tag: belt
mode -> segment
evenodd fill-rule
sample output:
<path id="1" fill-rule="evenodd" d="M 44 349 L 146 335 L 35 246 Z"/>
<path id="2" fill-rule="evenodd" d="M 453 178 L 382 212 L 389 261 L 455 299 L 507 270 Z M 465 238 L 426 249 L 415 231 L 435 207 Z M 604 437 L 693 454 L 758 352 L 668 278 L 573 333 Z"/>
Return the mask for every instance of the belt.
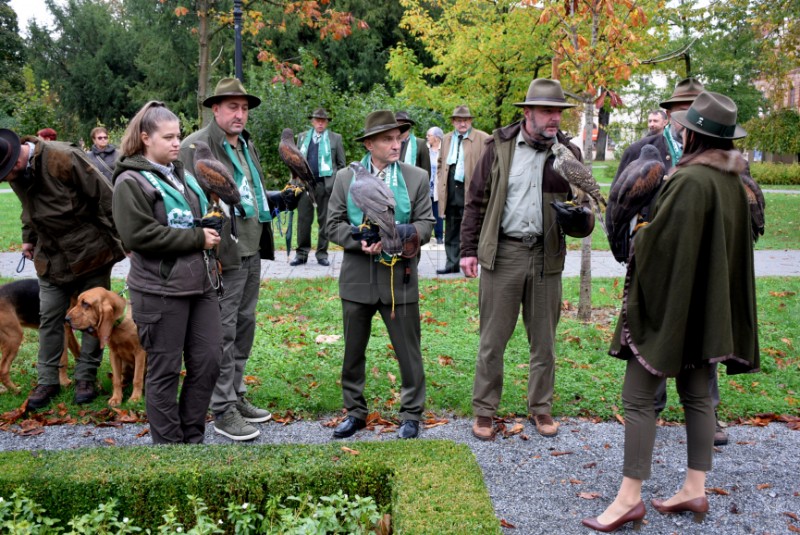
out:
<path id="1" fill-rule="evenodd" d="M 500 234 L 500 240 L 512 241 L 522 243 L 530 247 L 538 243 L 542 242 L 542 235 L 527 235 L 523 237 L 518 237 L 510 236 L 502 232 Z"/>

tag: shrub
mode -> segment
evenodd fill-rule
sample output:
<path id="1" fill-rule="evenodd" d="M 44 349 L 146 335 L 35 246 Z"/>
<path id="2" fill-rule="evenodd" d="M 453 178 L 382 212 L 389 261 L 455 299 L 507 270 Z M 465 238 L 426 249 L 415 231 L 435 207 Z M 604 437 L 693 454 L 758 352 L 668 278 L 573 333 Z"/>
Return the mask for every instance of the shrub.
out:
<path id="1" fill-rule="evenodd" d="M 800 164 L 759 163 L 751 163 L 751 175 L 762 187 L 766 185 L 800 185 Z"/>

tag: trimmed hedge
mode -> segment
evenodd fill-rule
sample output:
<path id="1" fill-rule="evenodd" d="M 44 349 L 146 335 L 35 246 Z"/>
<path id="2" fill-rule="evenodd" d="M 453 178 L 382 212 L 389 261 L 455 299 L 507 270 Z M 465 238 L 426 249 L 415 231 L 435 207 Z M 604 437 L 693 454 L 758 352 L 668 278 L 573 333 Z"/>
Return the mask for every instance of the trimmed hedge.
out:
<path id="1" fill-rule="evenodd" d="M 1 454 L 0 496 L 7 497 L 23 485 L 28 496 L 46 509 L 48 516 L 64 519 L 87 513 L 111 498 L 119 500 L 118 508 L 138 526 L 153 528 L 159 525 L 167 505 L 177 505 L 179 519 L 191 518 L 186 495 L 198 496 L 206 502 L 210 513 L 221 516 L 228 502 L 249 503 L 261 510 L 270 496 L 284 496 L 308 493 L 315 496 L 330 495 L 341 489 L 345 493 L 373 497 L 381 509 L 390 510 L 394 533 L 499 533 L 499 526 L 477 462 L 468 447 L 450 441 L 425 441 L 347 443 L 358 455 L 344 452 L 340 445 L 177 446 L 165 447 L 96 448 L 53 452 L 6 452 Z"/>
<path id="2" fill-rule="evenodd" d="M 751 164 L 751 172 L 752 176 L 760 186 L 771 185 L 800 185 L 800 164 L 761 163 L 755 162 Z"/>

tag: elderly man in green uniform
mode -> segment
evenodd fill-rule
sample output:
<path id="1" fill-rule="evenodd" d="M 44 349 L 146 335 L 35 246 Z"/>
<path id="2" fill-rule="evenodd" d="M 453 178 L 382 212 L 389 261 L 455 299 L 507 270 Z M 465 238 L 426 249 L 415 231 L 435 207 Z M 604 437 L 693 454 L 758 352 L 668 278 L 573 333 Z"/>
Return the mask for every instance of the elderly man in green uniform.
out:
<path id="1" fill-rule="evenodd" d="M 112 265 L 125 257 L 112 217 L 112 190 L 109 183 L 89 161 L 81 149 L 70 143 L 43 140 L 30 136 L 20 139 L 10 130 L 0 129 L 0 182 L 7 180 L 22 203 L 22 252 L 25 257 L 33 260 L 39 281 L 40 315 L 38 370 L 38 383 L 28 397 L 27 408 L 34 409 L 45 408 L 60 391 L 59 373 L 64 341 L 64 321 L 71 297 L 99 285 L 109 290 Z M 75 368 L 75 403 L 90 403 L 97 395 L 95 384 L 103 352 L 96 337 L 82 336 L 81 352 Z"/>
<path id="2" fill-rule="evenodd" d="M 425 380 L 420 343 L 420 321 L 417 265 L 419 261 L 419 249 L 392 257 L 383 252 L 380 240 L 375 243 L 353 234 L 363 222 L 364 215 L 353 202 L 349 191 L 354 179 L 353 169 L 345 168 L 337 174 L 330 200 L 327 228 L 329 239 L 345 248 L 338 286 L 343 310 L 345 345 L 341 382 L 347 417 L 334 431 L 334 438 L 348 438 L 365 427 L 368 410 L 363 392 L 365 381 L 365 352 L 370 336 L 373 316 L 378 312 L 384 321 L 396 354 L 402 377 L 399 438 L 417 438 L 425 399 Z M 430 239 L 434 221 L 429 193 L 429 177 L 422 169 L 400 162 L 401 134 L 409 129 L 410 125 L 398 123 L 390 110 L 379 110 L 367 115 L 363 134 L 356 139 L 363 142 L 367 152 L 361 163 L 370 173 L 385 181 L 394 194 L 396 205 L 395 217 L 399 233 L 412 241 L 415 237 L 421 245 Z"/>
<path id="3" fill-rule="evenodd" d="M 520 307 L 529 342 L 529 373 L 527 399 L 530 418 L 540 436 L 551 437 L 558 433 L 558 423 L 551 417 L 555 378 L 555 335 L 561 308 L 562 280 L 566 250 L 564 232 L 579 238 L 588 235 L 595 228 L 591 210 L 582 211 L 583 223 L 572 228 L 562 225 L 550 203 L 571 200 L 570 184 L 552 168 L 555 157 L 552 148 L 556 142 L 566 145 L 579 160 L 581 153 L 559 129 L 563 110 L 575 106 L 566 102 L 560 82 L 547 79 L 536 79 L 531 82 L 525 101 L 514 104 L 523 108 L 525 119 L 494 131 L 473 173 L 462 224 L 461 257 L 460 265 L 467 277 L 476 277 L 481 266 L 479 307 L 480 311 L 480 337 L 473 391 L 473 410 L 476 418 L 472 433 L 477 439 L 490 440 L 496 435 L 492 424 L 502 395 L 504 351 L 517 323 Z"/>
<path id="4" fill-rule="evenodd" d="M 314 192 L 317 203 L 318 238 L 315 255 L 319 266 L 329 266 L 328 253 L 328 239 L 325 233 L 328 203 L 336 173 L 347 164 L 341 135 L 328 129 L 330 118 L 325 108 L 318 108 L 309 117 L 313 128 L 298 135 L 297 145 L 307 160 L 315 180 Z M 293 266 L 306 264 L 311 247 L 311 232 L 314 216 L 314 207 L 308 195 L 302 195 L 297 207 L 298 217 L 298 244 L 295 258 L 289 264 Z"/>
<path id="5" fill-rule="evenodd" d="M 263 184 L 264 175 L 259 160 L 259 154 L 248 132 L 245 128 L 250 110 L 261 104 L 259 97 L 248 94 L 240 81 L 234 78 L 223 78 L 216 86 L 215 93 L 203 102 L 204 107 L 211 108 L 214 117 L 207 126 L 187 137 L 181 145 L 181 159 L 187 169 L 194 169 L 194 142 L 202 141 L 208 144 L 214 156 L 228 168 L 240 191 L 242 211 L 229 206 L 231 217 L 235 217 L 238 236 L 238 242 L 231 237 L 230 222 L 223 228 L 219 254 L 223 272 L 224 292 L 220 300 L 223 335 L 223 354 L 220 366 L 220 375 L 212 396 L 210 408 L 214 415 L 214 428 L 217 433 L 237 441 L 254 439 L 261 433 L 252 423 L 265 422 L 271 418 L 271 412 L 255 406 L 245 397 L 244 370 L 253 345 L 255 332 L 255 311 L 258 299 L 262 258 L 270 258 L 274 253 L 272 245 L 271 210 L 268 193 Z"/>

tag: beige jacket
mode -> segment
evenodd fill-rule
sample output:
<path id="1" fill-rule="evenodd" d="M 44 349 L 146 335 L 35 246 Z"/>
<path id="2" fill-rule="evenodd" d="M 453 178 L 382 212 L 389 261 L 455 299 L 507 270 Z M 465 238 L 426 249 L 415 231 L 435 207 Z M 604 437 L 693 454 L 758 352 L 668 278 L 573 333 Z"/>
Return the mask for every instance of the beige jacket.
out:
<path id="1" fill-rule="evenodd" d="M 465 190 L 469 191 L 469 185 L 473 171 L 483 150 L 484 143 L 492 136 L 485 132 L 474 128 L 470 131 L 469 136 L 462 141 L 462 149 L 464 153 L 465 178 L 464 183 Z M 440 217 L 445 217 L 445 210 L 447 206 L 447 181 L 450 166 L 446 163 L 449 154 L 454 132 L 449 132 L 444 136 L 439 153 L 439 159 L 437 177 L 438 205 Z"/>

